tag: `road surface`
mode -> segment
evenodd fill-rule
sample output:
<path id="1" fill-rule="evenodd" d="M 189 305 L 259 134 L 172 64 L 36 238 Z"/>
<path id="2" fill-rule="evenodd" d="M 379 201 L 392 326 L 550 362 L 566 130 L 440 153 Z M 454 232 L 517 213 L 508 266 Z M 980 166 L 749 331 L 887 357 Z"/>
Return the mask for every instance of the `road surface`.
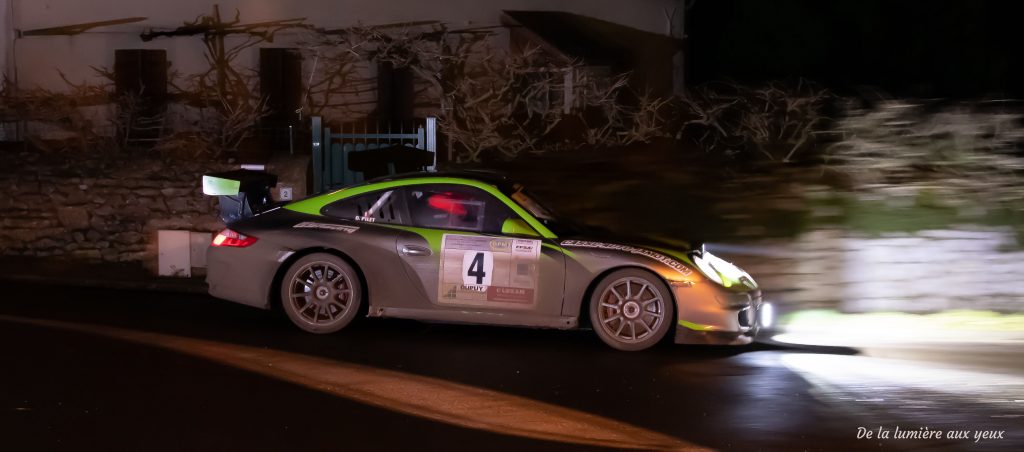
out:
<path id="1" fill-rule="evenodd" d="M 429 324 L 391 319 L 361 319 L 343 332 L 322 337 L 297 331 L 280 315 L 195 295 L 0 282 L 0 449 L 13 450 L 584 450 L 611 448 L 702 450 L 1024 450 L 1024 356 L 993 346 L 1000 359 L 977 360 L 986 365 L 960 368 L 962 359 L 931 349 L 921 361 L 904 352 L 899 359 L 868 357 L 851 348 L 808 349 L 759 344 L 741 349 L 664 345 L 648 352 L 628 353 L 609 350 L 589 331 L 553 331 Z M 927 439 L 895 438 L 910 435 L 934 435 Z M 970 350 L 972 356 L 987 354 L 987 350 Z M 951 432 L 968 438 L 945 438 Z"/>

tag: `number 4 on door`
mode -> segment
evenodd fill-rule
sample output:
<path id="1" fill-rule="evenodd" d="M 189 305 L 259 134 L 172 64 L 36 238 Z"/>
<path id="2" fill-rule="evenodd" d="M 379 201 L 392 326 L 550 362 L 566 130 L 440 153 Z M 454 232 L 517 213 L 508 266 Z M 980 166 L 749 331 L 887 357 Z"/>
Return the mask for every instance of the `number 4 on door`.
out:
<path id="1" fill-rule="evenodd" d="M 467 251 L 463 257 L 463 283 L 466 285 L 482 285 L 487 286 L 491 285 L 493 268 L 493 256 L 491 252 L 487 251 Z"/>

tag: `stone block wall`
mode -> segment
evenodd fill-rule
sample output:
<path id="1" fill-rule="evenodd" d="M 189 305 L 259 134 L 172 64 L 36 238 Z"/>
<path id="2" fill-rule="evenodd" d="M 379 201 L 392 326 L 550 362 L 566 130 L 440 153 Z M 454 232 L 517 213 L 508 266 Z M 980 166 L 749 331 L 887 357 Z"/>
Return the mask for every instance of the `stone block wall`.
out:
<path id="1" fill-rule="evenodd" d="M 740 265 L 752 274 L 772 301 L 791 308 L 827 308 L 850 312 L 894 311 L 927 313 L 953 309 L 971 309 L 1016 312 L 1024 311 L 1024 250 L 1017 244 L 1014 231 L 1009 228 L 962 225 L 958 228 L 868 236 L 839 229 L 823 229 L 810 231 L 793 240 L 774 240 L 734 247 L 722 246 L 720 254 Z"/>
<path id="2" fill-rule="evenodd" d="M 69 156 L 19 152 L 3 152 L 0 168 L 0 254 L 8 256 L 61 257 L 100 262 L 140 262 L 152 268 L 157 260 L 156 231 L 162 229 L 216 232 L 224 226 L 217 216 L 216 199 L 202 195 L 201 178 L 203 173 L 231 169 L 225 163 L 174 161 L 145 157 L 122 158 Z"/>

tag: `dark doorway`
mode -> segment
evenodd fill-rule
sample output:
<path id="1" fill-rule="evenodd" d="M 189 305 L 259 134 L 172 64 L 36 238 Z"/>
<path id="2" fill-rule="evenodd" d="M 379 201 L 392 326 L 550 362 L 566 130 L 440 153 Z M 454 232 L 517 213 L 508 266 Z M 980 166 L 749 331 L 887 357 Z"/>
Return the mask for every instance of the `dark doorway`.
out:
<path id="1" fill-rule="evenodd" d="M 391 62 L 382 62 L 378 64 L 377 81 L 377 109 L 376 114 L 377 118 L 386 122 L 396 123 L 408 122 L 414 118 L 414 107 L 415 93 L 413 72 L 407 67 L 396 68 Z"/>
<path id="2" fill-rule="evenodd" d="M 162 133 L 168 95 L 167 85 L 168 81 L 167 60 L 166 51 L 161 49 L 117 49 L 115 53 L 114 73 L 115 77 L 115 91 L 118 99 L 119 115 L 119 138 L 127 145 L 147 147 L 154 145 Z"/>
<path id="3" fill-rule="evenodd" d="M 291 151 L 296 145 L 293 139 L 299 131 L 299 117 L 296 112 L 301 106 L 303 84 L 302 79 L 302 56 L 299 50 L 288 48 L 260 48 L 260 93 L 262 98 L 266 100 L 267 115 L 261 120 L 260 135 L 263 146 L 270 152 Z"/>

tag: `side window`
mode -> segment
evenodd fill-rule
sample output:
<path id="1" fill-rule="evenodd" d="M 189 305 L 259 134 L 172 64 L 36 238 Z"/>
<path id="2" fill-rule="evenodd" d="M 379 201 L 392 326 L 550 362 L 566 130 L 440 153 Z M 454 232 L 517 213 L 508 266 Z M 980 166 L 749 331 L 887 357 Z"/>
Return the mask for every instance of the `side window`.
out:
<path id="1" fill-rule="evenodd" d="M 489 194 L 477 188 L 459 185 L 439 185 L 406 186 L 405 196 L 411 223 L 417 227 L 460 230 L 489 233 L 500 233 L 505 220 L 514 216 L 513 212 L 503 203 Z"/>
<path id="2" fill-rule="evenodd" d="M 400 189 L 395 189 L 374 192 L 340 200 L 327 205 L 321 210 L 322 214 L 335 218 L 375 223 L 396 224 L 407 224 Z"/>

